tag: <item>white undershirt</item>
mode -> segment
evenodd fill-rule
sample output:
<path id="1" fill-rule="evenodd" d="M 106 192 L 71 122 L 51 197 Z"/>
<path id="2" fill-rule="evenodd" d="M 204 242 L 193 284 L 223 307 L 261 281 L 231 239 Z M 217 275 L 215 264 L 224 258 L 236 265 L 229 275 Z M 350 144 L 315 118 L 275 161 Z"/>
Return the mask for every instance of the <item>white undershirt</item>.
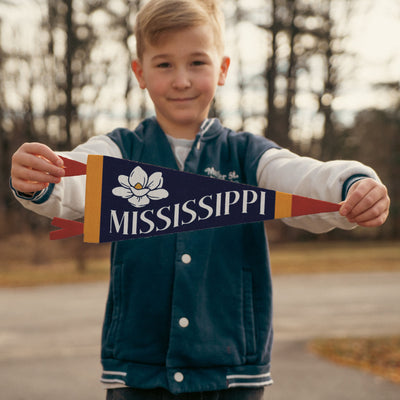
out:
<path id="1" fill-rule="evenodd" d="M 187 157 L 190 152 L 194 142 L 194 139 L 192 140 L 180 138 L 176 138 L 168 135 L 166 135 L 169 142 L 171 146 L 173 152 L 175 156 L 176 161 L 181 172 L 184 168 L 185 161 Z"/>

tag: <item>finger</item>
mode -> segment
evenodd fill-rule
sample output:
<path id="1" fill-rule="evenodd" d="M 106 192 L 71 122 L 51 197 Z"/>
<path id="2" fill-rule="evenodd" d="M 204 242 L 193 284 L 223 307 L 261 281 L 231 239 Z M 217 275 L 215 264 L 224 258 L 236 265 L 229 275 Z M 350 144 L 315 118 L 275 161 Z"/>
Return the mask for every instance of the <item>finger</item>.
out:
<path id="1" fill-rule="evenodd" d="M 343 203 L 339 211 L 341 215 L 348 217 L 351 215 L 354 216 L 359 214 L 367 209 L 371 208 L 375 202 L 384 197 L 387 196 L 387 191 L 384 185 L 380 184 L 374 180 L 369 178 L 366 178 L 356 183 L 351 187 L 348 195 L 346 199 Z"/>
<path id="2" fill-rule="evenodd" d="M 352 212 L 354 207 L 360 202 L 364 195 L 361 191 L 357 190 L 350 194 L 348 196 L 344 202 L 343 202 L 339 211 L 339 213 L 343 216 L 349 216 Z"/>
<path id="3" fill-rule="evenodd" d="M 366 183 L 366 179 L 360 181 L 353 184 L 349 191 L 345 200 L 343 203 L 340 211 L 343 216 L 349 214 L 352 210 L 360 201 L 371 189 Z"/>
<path id="4" fill-rule="evenodd" d="M 33 154 L 25 153 L 20 154 L 18 159 L 18 163 L 14 163 L 17 165 L 20 165 L 24 167 L 28 170 L 33 170 L 46 173 L 57 177 L 61 177 L 65 175 L 65 172 L 63 168 L 55 165 L 47 159 L 42 156 L 38 156 Z"/>
<path id="5" fill-rule="evenodd" d="M 52 150 L 47 146 L 43 144 L 39 143 L 26 143 L 21 146 L 20 150 L 24 152 L 38 156 L 43 159 L 47 160 L 51 163 L 59 167 L 63 167 L 63 162 L 61 158 Z"/>
<path id="6" fill-rule="evenodd" d="M 61 168 L 55 167 L 45 168 L 51 170 L 57 168 L 54 175 L 48 172 L 41 170 L 34 169 L 31 167 L 27 167 L 23 165 L 13 163 L 11 170 L 11 177 L 13 180 L 18 179 L 25 181 L 40 182 L 55 183 L 59 183 L 61 177 L 65 175 L 65 171 Z M 47 162 L 42 160 L 45 164 L 49 164 Z"/>
<path id="7" fill-rule="evenodd" d="M 388 215 L 389 209 L 389 203 L 386 198 L 382 198 L 370 208 L 359 214 L 354 216 L 350 214 L 347 219 L 351 222 L 354 222 L 358 224 L 364 224 L 370 221 L 375 221 L 381 219 L 383 224 L 386 219 Z"/>
<path id="8" fill-rule="evenodd" d="M 364 227 L 378 227 L 382 225 L 386 220 L 388 216 L 389 212 L 388 211 L 384 213 L 373 219 L 363 222 L 359 222 L 358 225 Z"/>
<path id="9" fill-rule="evenodd" d="M 17 191 L 22 193 L 29 194 L 33 194 L 33 193 L 41 191 L 49 186 L 49 183 L 30 182 L 18 179 L 12 179 L 11 183 L 13 188 Z"/>
<path id="10" fill-rule="evenodd" d="M 62 177 L 52 175 L 49 173 L 37 170 L 19 165 L 13 165 L 11 171 L 11 178 L 13 187 L 18 191 L 22 192 L 26 192 L 39 191 L 47 187 L 50 183 L 55 184 L 60 183 Z M 60 172 L 64 175 L 64 170 Z"/>
<path id="11" fill-rule="evenodd" d="M 52 175 L 48 173 L 43 172 L 30 169 L 26 169 L 23 176 L 19 178 L 28 182 L 39 183 L 58 183 L 61 181 L 61 177 Z"/>
<path id="12" fill-rule="evenodd" d="M 362 196 L 363 192 L 361 192 L 361 196 L 356 197 L 358 201 L 347 215 L 347 217 L 351 218 L 355 218 L 374 208 L 377 204 L 379 202 L 386 198 L 386 194 L 381 186 L 376 186 L 373 188 L 363 195 Z"/>

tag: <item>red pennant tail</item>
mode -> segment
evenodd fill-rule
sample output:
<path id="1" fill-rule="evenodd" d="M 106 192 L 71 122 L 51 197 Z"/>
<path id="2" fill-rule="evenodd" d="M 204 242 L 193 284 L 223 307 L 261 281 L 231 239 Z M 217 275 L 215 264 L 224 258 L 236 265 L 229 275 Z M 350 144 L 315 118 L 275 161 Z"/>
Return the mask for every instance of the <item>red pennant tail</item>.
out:
<path id="1" fill-rule="evenodd" d="M 65 175 L 66 177 L 71 176 L 85 175 L 86 173 L 86 168 L 87 168 L 86 164 L 67 158 L 60 156 L 64 163 Z"/>
<path id="2" fill-rule="evenodd" d="M 80 222 L 63 219 L 55 217 L 52 221 L 52 225 L 61 229 L 50 232 L 50 240 L 56 240 L 63 239 L 75 236 L 82 235 L 84 230 L 84 224 Z"/>
<path id="3" fill-rule="evenodd" d="M 334 212 L 339 211 L 340 205 L 338 204 L 324 201 L 308 198 L 296 195 L 293 195 L 292 206 L 292 216 L 299 216 L 304 215 L 321 213 L 328 212 Z"/>

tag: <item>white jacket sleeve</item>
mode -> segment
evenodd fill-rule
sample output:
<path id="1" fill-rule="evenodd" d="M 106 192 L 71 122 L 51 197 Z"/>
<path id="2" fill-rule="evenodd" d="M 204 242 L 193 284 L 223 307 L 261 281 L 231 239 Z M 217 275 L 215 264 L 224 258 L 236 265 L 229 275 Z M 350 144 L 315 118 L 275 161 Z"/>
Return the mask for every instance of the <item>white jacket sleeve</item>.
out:
<path id="1" fill-rule="evenodd" d="M 74 220 L 83 217 L 84 213 L 86 188 L 86 176 L 63 177 L 60 183 L 50 187 L 40 192 L 35 194 L 33 198 L 28 198 L 20 194 L 13 189 L 14 194 L 18 201 L 26 208 L 39 214 L 50 218 L 57 217 Z M 72 159 L 86 164 L 88 154 L 96 154 L 109 156 L 118 158 L 122 158 L 121 152 L 118 146 L 107 136 L 94 136 L 85 143 L 80 145 L 70 152 L 58 152 L 56 153 Z"/>
<path id="2" fill-rule="evenodd" d="M 301 157 L 285 149 L 270 149 L 264 153 L 260 160 L 257 171 L 257 178 L 258 186 L 269 189 L 336 203 L 342 201 L 342 193 L 345 183 L 351 178 L 371 177 L 379 181 L 377 174 L 370 168 L 358 162 L 340 160 L 325 162 L 306 157 Z M 337 213 L 325 213 L 282 219 L 286 224 L 297 228 L 301 228 L 314 233 L 321 233 L 329 231 L 337 227 L 344 229 L 352 229 L 358 225 L 350 223 Z"/>

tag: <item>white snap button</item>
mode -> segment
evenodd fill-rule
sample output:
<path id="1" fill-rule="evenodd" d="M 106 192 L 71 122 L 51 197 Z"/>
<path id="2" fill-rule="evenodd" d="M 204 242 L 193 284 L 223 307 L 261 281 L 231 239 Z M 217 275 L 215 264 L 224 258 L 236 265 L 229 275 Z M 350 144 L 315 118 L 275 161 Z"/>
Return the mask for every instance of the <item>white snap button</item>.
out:
<path id="1" fill-rule="evenodd" d="M 188 254 L 183 254 L 181 258 L 182 262 L 185 264 L 189 264 L 191 261 L 191 256 Z"/>
<path id="2" fill-rule="evenodd" d="M 180 327 L 185 328 L 189 326 L 189 320 L 187 318 L 183 317 L 184 318 L 180 318 L 179 323 Z"/>
<path id="3" fill-rule="evenodd" d="M 180 372 L 176 372 L 174 375 L 174 377 L 175 381 L 179 383 L 183 381 L 184 379 L 184 375 Z"/>

